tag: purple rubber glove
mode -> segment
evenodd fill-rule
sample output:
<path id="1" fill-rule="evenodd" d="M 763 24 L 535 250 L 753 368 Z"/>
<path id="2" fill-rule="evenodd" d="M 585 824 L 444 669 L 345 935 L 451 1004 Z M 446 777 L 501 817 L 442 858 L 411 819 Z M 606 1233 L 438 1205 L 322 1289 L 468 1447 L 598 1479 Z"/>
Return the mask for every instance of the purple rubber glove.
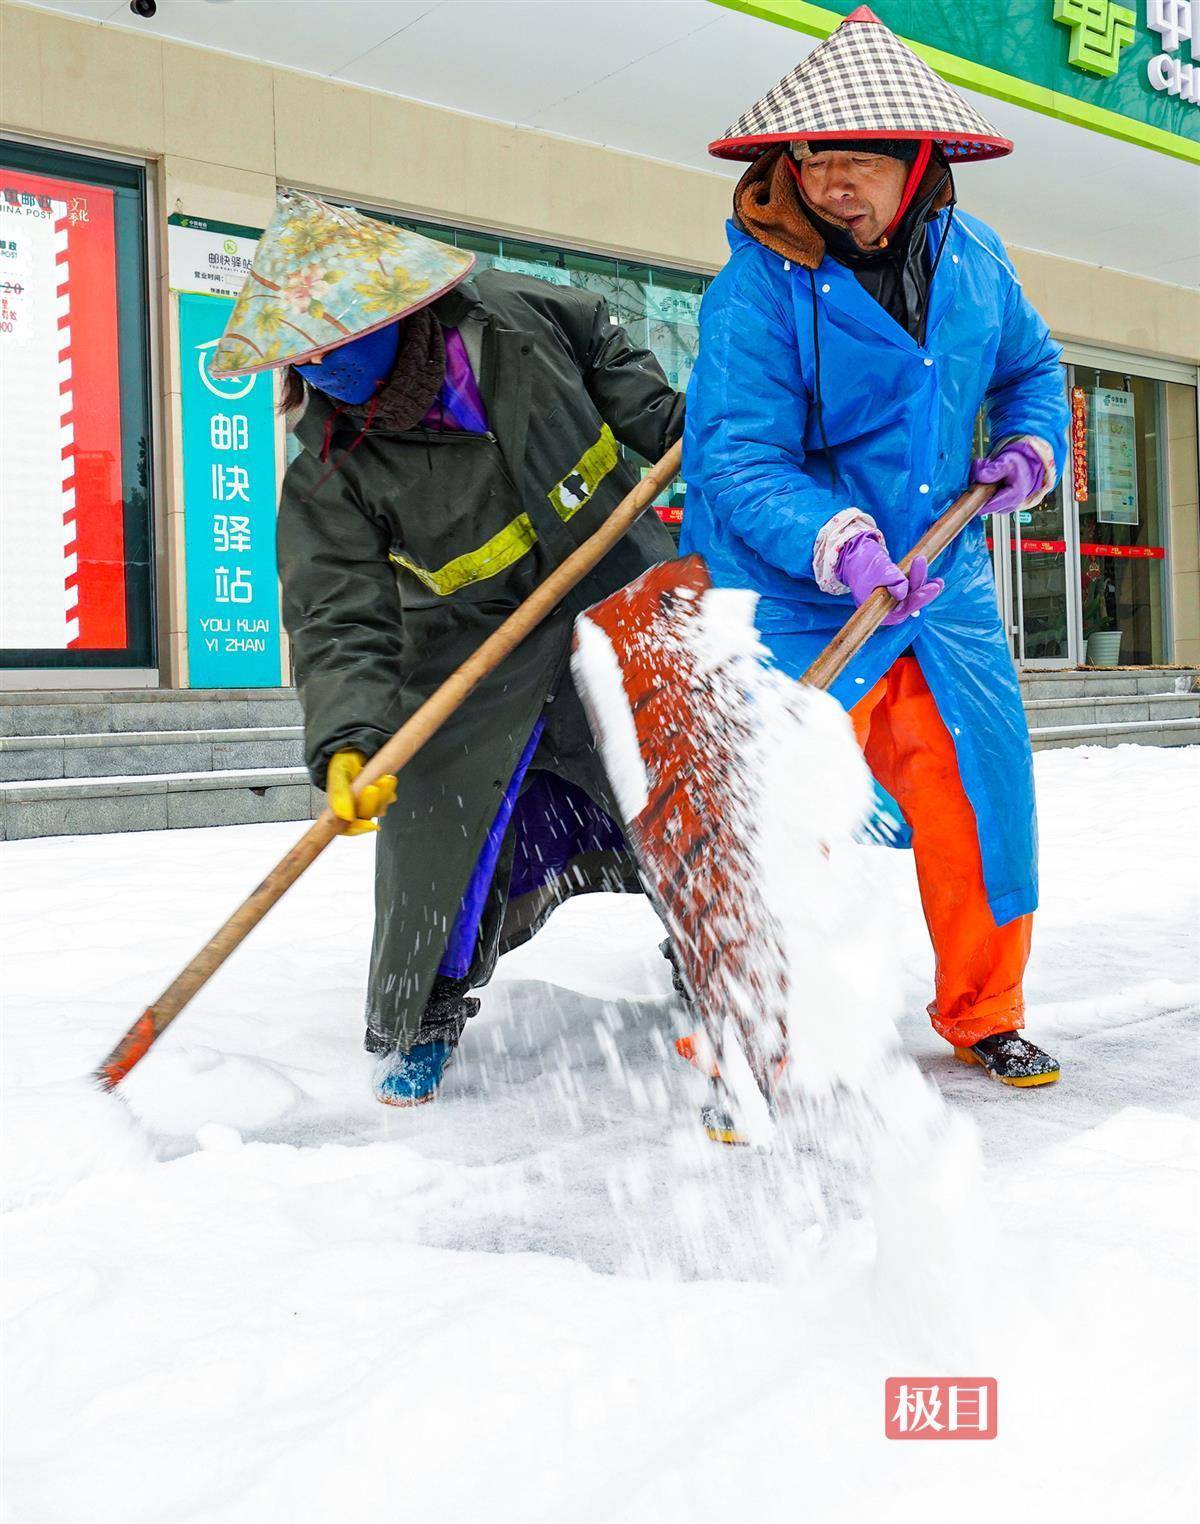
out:
<path id="1" fill-rule="evenodd" d="M 885 587 L 896 601 L 896 608 L 883 619 L 884 626 L 896 625 L 909 616 L 915 617 L 942 592 L 945 583 L 940 579 L 929 579 L 927 558 L 916 557 L 907 577 L 890 558 L 885 547 L 875 535 L 865 532 L 852 538 L 842 548 L 836 561 L 836 575 L 848 588 L 857 605 L 861 606 L 877 587 Z"/>
<path id="2" fill-rule="evenodd" d="M 1041 491 L 1046 479 L 1044 460 L 1036 448 L 1025 439 L 1015 439 L 1001 446 L 986 458 L 974 460 L 970 474 L 972 484 L 1000 484 L 982 512 L 986 514 L 1010 514 L 1022 508 Z"/>

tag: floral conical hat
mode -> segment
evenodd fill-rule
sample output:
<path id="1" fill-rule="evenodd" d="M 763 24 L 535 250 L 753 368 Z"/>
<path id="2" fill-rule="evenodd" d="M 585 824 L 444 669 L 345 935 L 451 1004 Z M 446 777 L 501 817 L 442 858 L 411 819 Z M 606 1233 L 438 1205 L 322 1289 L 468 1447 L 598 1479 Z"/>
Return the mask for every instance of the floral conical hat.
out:
<path id="1" fill-rule="evenodd" d="M 1002 156 L 1014 146 L 890 30 L 864 5 L 855 10 L 832 34 L 708 147 L 715 157 L 751 160 L 772 144 L 794 140 L 855 139 L 929 140 L 941 146 L 947 157 L 961 161 Z"/>
<path id="2" fill-rule="evenodd" d="M 286 364 L 303 363 L 334 346 L 374 330 L 435 301 L 467 277 L 475 261 L 475 255 L 300 192 L 280 192 L 272 219 L 257 245 L 251 269 L 209 367 L 214 376 L 233 376 Z"/>

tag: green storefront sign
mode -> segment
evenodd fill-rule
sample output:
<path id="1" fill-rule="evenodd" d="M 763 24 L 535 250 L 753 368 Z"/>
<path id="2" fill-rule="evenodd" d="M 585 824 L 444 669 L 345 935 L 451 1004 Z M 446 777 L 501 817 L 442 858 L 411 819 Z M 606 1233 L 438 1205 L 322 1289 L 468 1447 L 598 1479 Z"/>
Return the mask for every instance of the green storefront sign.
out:
<path id="1" fill-rule="evenodd" d="M 1128 5 L 1109 0 L 875 0 L 871 9 L 949 82 L 1200 164 L 1200 0 L 1132 0 Z M 856 0 L 817 5 L 798 0 L 713 0 L 718 4 L 819 37 L 826 37 L 858 5 Z"/>

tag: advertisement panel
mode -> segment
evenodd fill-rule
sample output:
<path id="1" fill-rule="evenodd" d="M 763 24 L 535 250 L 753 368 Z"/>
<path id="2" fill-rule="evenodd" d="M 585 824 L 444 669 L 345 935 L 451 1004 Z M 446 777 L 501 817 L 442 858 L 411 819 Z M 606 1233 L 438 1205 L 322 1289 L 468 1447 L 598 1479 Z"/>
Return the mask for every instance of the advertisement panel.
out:
<path id="1" fill-rule="evenodd" d="M 174 212 L 168 219 L 168 272 L 170 289 L 174 291 L 221 294 L 237 297 L 250 271 L 254 251 L 263 230 Z"/>
<path id="2" fill-rule="evenodd" d="M 280 612 L 275 550 L 276 478 L 276 418 L 271 374 L 216 380 L 207 365 L 235 302 L 229 297 L 182 294 L 179 303 L 188 662 L 192 688 L 281 687 Z"/>
<path id="3" fill-rule="evenodd" d="M 114 192 L 102 186 L 0 168 L 0 412 L 5 424 L 0 459 L 0 648 L 45 651 L 111 651 L 127 646 L 124 474 L 119 360 Z"/>
<path id="4" fill-rule="evenodd" d="M 1137 471 L 1137 441 L 1134 396 L 1127 391 L 1098 388 L 1091 392 L 1092 471 L 1096 522 L 1110 524 L 1137 525 L 1139 521 Z"/>

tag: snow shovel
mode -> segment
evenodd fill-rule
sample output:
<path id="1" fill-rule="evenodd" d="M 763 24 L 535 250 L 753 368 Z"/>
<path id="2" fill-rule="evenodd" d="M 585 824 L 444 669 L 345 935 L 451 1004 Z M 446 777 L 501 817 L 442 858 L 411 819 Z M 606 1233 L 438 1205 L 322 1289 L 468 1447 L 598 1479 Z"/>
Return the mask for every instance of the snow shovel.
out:
<path id="1" fill-rule="evenodd" d="M 626 496 L 597 531 L 573 551 L 404 724 L 366 764 L 352 785 L 355 795 L 383 775 L 400 771 L 460 706 L 472 692 L 606 555 L 679 472 L 681 445 L 677 441 Z M 92 1076 L 106 1092 L 114 1089 L 273 906 L 334 839 L 345 830 L 346 824 L 327 807 L 293 848 L 280 861 L 152 1005 L 145 1010 Z"/>
<path id="2" fill-rule="evenodd" d="M 723 1075 L 741 1107 L 755 1106 L 764 1116 L 787 1055 L 787 969 L 779 924 L 766 901 L 748 825 L 746 759 L 755 720 L 754 703 L 713 657 L 704 626 L 704 598 L 713 587 L 703 559 L 695 555 L 654 567 L 577 619 L 573 663 L 575 680 L 605 764 L 644 885 L 669 933 L 677 966 L 708 1045 L 701 1065 Z M 895 605 L 887 589 L 879 588 L 860 606 L 803 675 L 802 684 L 827 690 Z M 899 564 L 905 572 L 918 555 L 932 562 L 983 509 L 995 488 L 980 485 L 964 493 L 937 519 Z"/>

